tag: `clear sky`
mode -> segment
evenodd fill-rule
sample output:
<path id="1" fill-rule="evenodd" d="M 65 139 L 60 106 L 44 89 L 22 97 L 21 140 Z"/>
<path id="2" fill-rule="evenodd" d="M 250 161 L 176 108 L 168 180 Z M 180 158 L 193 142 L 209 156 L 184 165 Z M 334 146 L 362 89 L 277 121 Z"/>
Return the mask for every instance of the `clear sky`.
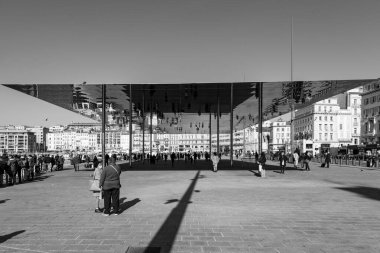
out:
<path id="1" fill-rule="evenodd" d="M 95 122 L 88 118 L 82 116 L 78 114 L 54 105 L 4 86 L 0 85 L 0 108 L 1 113 L 0 120 L 0 126 L 13 125 L 42 126 L 66 125 L 75 122 Z"/>
<path id="2" fill-rule="evenodd" d="M 138 83 L 151 82 L 155 83 L 241 81 L 290 81 L 290 57 L 291 17 L 294 16 L 294 80 L 363 79 L 380 77 L 380 0 L 208 0 L 110 0 L 0 0 L 0 83 L 12 84 L 21 83 L 90 83 Z"/>

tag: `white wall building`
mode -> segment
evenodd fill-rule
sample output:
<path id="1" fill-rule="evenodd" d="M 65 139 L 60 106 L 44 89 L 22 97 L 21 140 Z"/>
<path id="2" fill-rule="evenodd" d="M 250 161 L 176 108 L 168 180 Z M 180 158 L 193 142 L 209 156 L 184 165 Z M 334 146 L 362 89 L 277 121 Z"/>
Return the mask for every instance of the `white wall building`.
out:
<path id="1" fill-rule="evenodd" d="M 361 89 L 357 88 L 340 95 L 325 99 L 304 108 L 300 109 L 295 113 L 294 128 L 294 137 L 296 145 L 300 150 L 302 152 L 310 151 L 314 154 L 318 154 L 321 150 L 325 150 L 331 148 L 338 148 L 344 146 L 358 144 L 360 127 L 359 128 L 360 110 L 360 106 L 361 102 L 360 97 Z"/>
<path id="2" fill-rule="evenodd" d="M 26 130 L 11 128 L 12 127 L 0 128 L 0 153 L 11 153 L 9 154 L 17 153 L 31 153 L 36 151 L 36 138 L 35 134 Z"/>
<path id="3" fill-rule="evenodd" d="M 287 153 L 291 152 L 290 148 L 290 135 L 291 129 L 290 122 L 283 121 L 280 117 L 277 121 L 271 123 L 271 124 L 269 128 L 269 132 L 271 137 L 269 143 L 269 151 L 274 152 L 274 153 L 281 150 L 285 151 Z"/>

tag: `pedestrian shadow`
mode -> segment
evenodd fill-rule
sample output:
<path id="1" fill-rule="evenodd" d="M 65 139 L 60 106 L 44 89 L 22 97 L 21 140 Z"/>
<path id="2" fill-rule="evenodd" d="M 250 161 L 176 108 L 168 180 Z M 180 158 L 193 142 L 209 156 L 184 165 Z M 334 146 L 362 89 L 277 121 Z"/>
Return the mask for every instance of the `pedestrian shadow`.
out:
<path id="1" fill-rule="evenodd" d="M 24 230 L 19 230 L 21 231 L 17 231 L 6 235 L 0 236 L 0 244 L 1 244 L 10 239 L 26 231 Z"/>
<path id="2" fill-rule="evenodd" d="M 0 200 L 0 204 L 2 204 L 11 199 L 3 199 L 5 200 Z"/>
<path id="3" fill-rule="evenodd" d="M 248 171 L 252 172 L 256 177 L 261 177 L 261 175 L 258 171 L 250 170 Z"/>
<path id="4" fill-rule="evenodd" d="M 378 188 L 369 187 L 363 186 L 356 186 L 354 187 L 335 187 L 335 189 L 338 189 L 346 191 L 355 193 L 366 198 L 374 200 L 380 201 L 380 189 Z"/>
<path id="5" fill-rule="evenodd" d="M 130 201 L 125 202 L 123 202 L 127 199 L 124 197 L 120 199 L 119 210 L 120 213 L 122 213 L 128 209 L 135 205 L 141 201 L 139 198 L 136 198 Z"/>
<path id="6" fill-rule="evenodd" d="M 39 176 L 35 176 L 33 180 L 28 180 L 22 181 L 22 184 L 26 184 L 36 182 L 40 182 L 45 180 L 49 178 L 55 176 L 53 175 L 41 175 Z"/>
<path id="7" fill-rule="evenodd" d="M 195 186 L 200 175 L 200 171 L 198 171 L 188 188 L 180 200 L 175 199 L 169 200 L 165 204 L 173 203 L 178 202 L 177 207 L 173 208 L 171 212 L 166 219 L 149 244 L 145 253 L 146 253 L 149 248 L 161 247 L 165 248 L 165 252 L 170 252 L 173 246 L 175 239 L 180 227 L 188 206 L 192 202 L 190 201 L 193 191 L 194 193 Z"/>

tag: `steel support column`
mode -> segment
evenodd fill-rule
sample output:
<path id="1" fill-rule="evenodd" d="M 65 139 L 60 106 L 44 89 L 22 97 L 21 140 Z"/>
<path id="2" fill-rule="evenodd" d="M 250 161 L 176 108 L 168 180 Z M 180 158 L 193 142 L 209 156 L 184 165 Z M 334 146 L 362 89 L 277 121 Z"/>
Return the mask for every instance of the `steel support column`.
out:
<path id="1" fill-rule="evenodd" d="M 263 112 L 263 83 L 261 82 L 256 85 L 259 85 L 259 90 L 258 88 L 259 93 L 258 97 L 258 101 L 259 107 L 258 105 L 259 111 L 259 133 L 258 138 L 259 148 L 258 146 L 259 151 L 259 155 L 261 155 L 262 151 L 262 144 L 263 132 L 262 134 L 263 115 L 262 110 Z"/>
<path id="2" fill-rule="evenodd" d="M 217 152 L 218 156 L 220 152 L 219 141 L 219 125 L 220 109 L 220 104 L 219 91 L 219 87 L 218 85 L 217 96 Z"/>
<path id="3" fill-rule="evenodd" d="M 143 90 L 142 105 L 142 161 L 144 164 L 145 158 L 145 86 L 143 86 Z"/>
<path id="4" fill-rule="evenodd" d="M 151 97 L 150 106 L 150 159 L 152 155 L 152 151 L 153 147 L 152 145 L 153 143 L 152 144 L 153 139 L 152 141 L 153 129 L 152 123 L 153 115 L 152 99 Z"/>
<path id="5" fill-rule="evenodd" d="M 129 107 L 129 163 L 130 169 L 132 166 L 132 132 L 132 84 L 130 84 L 129 87 L 129 96 L 130 100 Z"/>
<path id="6" fill-rule="evenodd" d="M 230 106 L 230 162 L 231 168 L 233 165 L 233 83 L 231 83 L 231 89 Z"/>
<path id="7" fill-rule="evenodd" d="M 106 153 L 105 144 L 105 140 L 106 116 L 106 85 L 104 84 L 102 84 L 102 161 L 103 169 L 105 166 L 105 151 Z"/>
<path id="8" fill-rule="evenodd" d="M 211 123 L 212 117 L 211 113 L 211 109 L 210 107 L 209 120 L 209 154 L 211 158 L 212 150 L 212 130 L 211 126 L 212 127 Z"/>

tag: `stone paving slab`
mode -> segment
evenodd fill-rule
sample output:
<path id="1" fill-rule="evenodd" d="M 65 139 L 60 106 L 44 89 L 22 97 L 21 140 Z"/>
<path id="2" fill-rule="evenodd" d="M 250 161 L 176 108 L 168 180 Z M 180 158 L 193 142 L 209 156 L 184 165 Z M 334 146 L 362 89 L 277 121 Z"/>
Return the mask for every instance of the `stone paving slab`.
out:
<path id="1" fill-rule="evenodd" d="M 380 252 L 380 191 L 379 186 L 380 170 L 351 167 L 341 167 L 334 165 L 329 168 L 321 168 L 313 164 L 310 172 L 290 169 L 283 175 L 278 173 L 278 162 L 269 161 L 266 179 L 255 176 L 253 164 L 237 164 L 235 168 L 212 172 L 210 164 L 200 161 L 195 165 L 177 161 L 174 168 L 162 162 L 155 165 L 133 166 L 139 168 L 122 172 L 121 204 L 122 214 L 117 216 L 104 217 L 94 212 L 95 200 L 87 189 L 91 171 L 64 170 L 45 174 L 41 180 L 0 189 L 0 253 L 7 252 L 126 252 L 129 247 L 160 247 L 162 252 L 293 252 Z"/>

